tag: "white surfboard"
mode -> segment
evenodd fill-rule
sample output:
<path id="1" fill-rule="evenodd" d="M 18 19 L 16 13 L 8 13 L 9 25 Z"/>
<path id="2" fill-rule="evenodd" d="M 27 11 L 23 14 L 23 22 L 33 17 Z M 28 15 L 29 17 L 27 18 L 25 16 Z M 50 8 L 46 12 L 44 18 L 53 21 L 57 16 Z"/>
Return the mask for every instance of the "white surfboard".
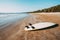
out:
<path id="1" fill-rule="evenodd" d="M 50 27 L 56 25 L 56 23 L 48 22 L 41 22 L 39 23 L 38 23 L 31 25 L 35 28 L 33 28 L 30 26 L 28 26 L 28 29 L 26 26 L 24 30 L 27 31 L 32 30 L 36 30 L 45 28 Z"/>

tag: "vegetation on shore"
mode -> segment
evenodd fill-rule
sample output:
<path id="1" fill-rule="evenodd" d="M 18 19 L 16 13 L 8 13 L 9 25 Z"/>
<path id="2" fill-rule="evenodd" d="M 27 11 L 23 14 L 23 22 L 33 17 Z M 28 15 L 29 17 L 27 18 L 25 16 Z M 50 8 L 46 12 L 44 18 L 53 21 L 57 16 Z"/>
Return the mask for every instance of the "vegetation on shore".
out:
<path id="1" fill-rule="evenodd" d="M 42 12 L 60 12 L 60 5 L 58 5 L 48 8 L 46 8 L 44 9 L 31 12 L 27 12 L 29 13 L 33 13 Z"/>

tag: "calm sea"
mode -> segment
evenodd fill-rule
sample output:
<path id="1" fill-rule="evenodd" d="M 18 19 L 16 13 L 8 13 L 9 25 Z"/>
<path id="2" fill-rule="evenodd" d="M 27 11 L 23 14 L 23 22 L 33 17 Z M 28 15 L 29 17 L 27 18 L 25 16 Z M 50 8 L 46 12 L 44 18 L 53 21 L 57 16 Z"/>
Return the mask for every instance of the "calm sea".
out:
<path id="1" fill-rule="evenodd" d="M 26 13 L 12 13 L 14 14 L 10 13 L 0 13 L 0 28 L 4 25 L 10 23 L 15 22 L 24 18 L 30 15 Z"/>

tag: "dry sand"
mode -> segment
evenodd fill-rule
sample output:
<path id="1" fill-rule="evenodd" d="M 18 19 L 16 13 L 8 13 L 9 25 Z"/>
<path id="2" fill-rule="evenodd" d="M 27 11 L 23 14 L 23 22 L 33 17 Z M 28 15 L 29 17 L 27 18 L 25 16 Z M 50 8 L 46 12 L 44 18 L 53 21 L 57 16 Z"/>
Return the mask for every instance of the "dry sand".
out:
<path id="1" fill-rule="evenodd" d="M 15 23 L 8 26 L 8 28 L 2 29 L 0 31 L 0 40 L 60 40 L 60 19 L 60 14 L 53 14 L 55 13 L 51 14 L 36 14 L 38 13 L 33 14 L 29 13 L 32 15 L 26 18 L 20 22 L 21 21 L 18 21 Z M 29 24 L 27 23 L 32 23 L 32 24 L 40 22 L 44 22 L 45 21 L 54 22 L 58 24 L 59 24 L 59 26 L 57 27 L 45 30 L 31 31 L 24 31 L 24 27 L 27 25 Z"/>

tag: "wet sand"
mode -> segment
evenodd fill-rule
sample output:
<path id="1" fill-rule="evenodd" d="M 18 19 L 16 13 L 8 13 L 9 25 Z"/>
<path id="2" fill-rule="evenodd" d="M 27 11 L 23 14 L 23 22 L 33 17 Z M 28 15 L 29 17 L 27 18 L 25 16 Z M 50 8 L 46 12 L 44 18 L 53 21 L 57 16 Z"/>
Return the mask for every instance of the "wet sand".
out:
<path id="1" fill-rule="evenodd" d="M 9 25 L 8 28 L 1 29 L 0 32 L 0 40 L 60 40 L 60 14 L 53 14 L 55 13 L 51 14 L 36 14 L 38 13 L 32 14 L 30 12 L 31 16 L 25 18 L 21 21 L 17 21 L 17 22 Z M 45 22 L 43 21 L 47 22 L 45 21 L 50 22 L 54 22 L 58 24 L 59 24 L 59 26 L 54 28 L 44 30 L 32 31 L 25 31 L 24 28 L 27 24 L 28 26 L 28 23 L 30 23 L 34 24 L 40 22 Z"/>

